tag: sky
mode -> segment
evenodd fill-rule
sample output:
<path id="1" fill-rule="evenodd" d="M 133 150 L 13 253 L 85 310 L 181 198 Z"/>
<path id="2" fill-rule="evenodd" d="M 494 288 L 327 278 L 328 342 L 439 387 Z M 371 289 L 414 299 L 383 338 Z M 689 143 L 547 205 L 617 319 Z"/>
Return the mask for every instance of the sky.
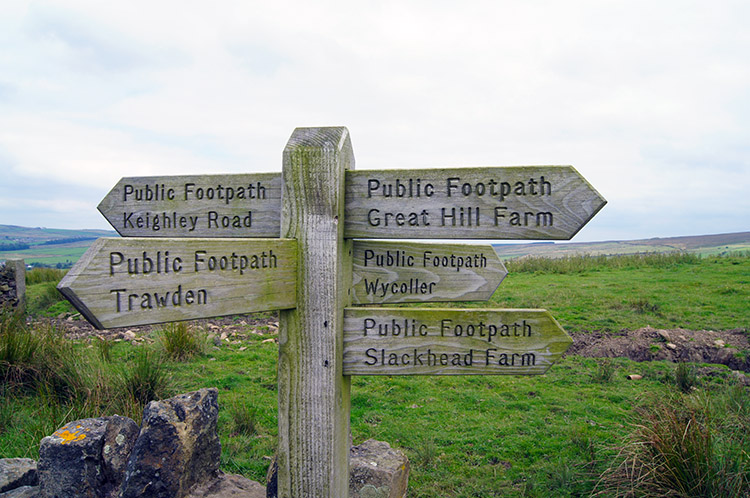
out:
<path id="1" fill-rule="evenodd" d="M 351 135 L 357 169 L 538 165 L 573 165 L 609 202 L 572 241 L 618 240 L 750 231 L 750 2 L 721 0 L 463 1 L 250 1 L 131 0 L 127 2 L 0 0 L 0 224 L 55 228 L 111 228 L 95 207 L 122 176 L 280 172 L 283 148 L 296 126 L 346 126 Z"/>

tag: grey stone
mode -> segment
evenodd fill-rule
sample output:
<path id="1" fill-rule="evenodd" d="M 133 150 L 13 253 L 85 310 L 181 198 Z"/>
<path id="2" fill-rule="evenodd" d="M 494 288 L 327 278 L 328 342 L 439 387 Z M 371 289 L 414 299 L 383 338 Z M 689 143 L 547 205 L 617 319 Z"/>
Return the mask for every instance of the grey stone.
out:
<path id="1" fill-rule="evenodd" d="M 266 498 L 266 488 L 261 484 L 239 475 L 227 474 L 220 473 L 216 478 L 206 483 L 193 488 L 187 498 Z"/>
<path id="2" fill-rule="evenodd" d="M 24 486 L 36 486 L 38 483 L 37 466 L 37 462 L 31 459 L 25 458 L 9 458 L 7 459 L 0 459 L 0 493 L 6 492 Z"/>
<path id="3" fill-rule="evenodd" d="M 39 486 L 22 486 L 0 494 L 0 498 L 39 498 Z"/>
<path id="4" fill-rule="evenodd" d="M 732 370 L 731 374 L 738 382 L 745 386 L 750 386 L 750 376 L 747 376 L 744 372 L 736 370 Z"/>
<path id="5" fill-rule="evenodd" d="M 105 431 L 102 450 L 102 469 L 104 476 L 103 495 L 112 498 L 116 498 L 119 493 L 125 474 L 130 454 L 136 442 L 140 429 L 137 423 L 129 418 L 116 415 L 107 418 L 108 423 Z"/>
<path id="6" fill-rule="evenodd" d="M 114 416 L 79 420 L 66 424 L 50 436 L 44 438 L 40 445 L 40 458 L 38 466 L 39 482 L 39 496 L 45 498 L 92 497 L 111 498 L 117 496 L 124 472 L 123 460 L 127 461 L 127 456 L 134 443 L 134 434 L 138 434 L 138 425 L 126 417 Z"/>
<path id="7" fill-rule="evenodd" d="M 353 446 L 350 451 L 350 459 L 349 498 L 402 498 L 406 496 L 408 484 L 408 477 L 410 469 L 408 459 L 404 453 L 394 449 L 387 443 L 370 439 L 357 446 Z M 277 463 L 274 457 L 267 473 L 266 498 L 277 498 Z"/>
<path id="8" fill-rule="evenodd" d="M 40 457 L 38 465 L 40 496 L 44 498 L 93 497 L 103 497 L 100 490 L 104 480 L 101 467 L 102 448 L 107 421 L 103 418 L 73 421 L 63 426 L 51 435 L 42 439 L 40 446 Z"/>
<path id="9" fill-rule="evenodd" d="M 217 430 L 218 408 L 218 389 L 211 388 L 177 396 L 163 401 L 152 401 L 145 408 L 140 432 L 130 457 L 122 489 L 122 498 L 181 498 L 186 496 L 192 486 L 210 481 L 218 476 L 221 449 Z"/>
<path id="10" fill-rule="evenodd" d="M 0 494 L 22 486 L 36 486 L 39 482 L 39 477 L 37 473 L 36 462 L 30 458 L 4 458 L 0 460 Z"/>
<path id="11" fill-rule="evenodd" d="M 350 459 L 350 483 L 349 494 L 350 498 L 405 498 L 408 485 L 409 463 L 407 457 L 400 451 L 391 448 L 388 443 L 370 439 L 359 445 L 351 448 Z"/>

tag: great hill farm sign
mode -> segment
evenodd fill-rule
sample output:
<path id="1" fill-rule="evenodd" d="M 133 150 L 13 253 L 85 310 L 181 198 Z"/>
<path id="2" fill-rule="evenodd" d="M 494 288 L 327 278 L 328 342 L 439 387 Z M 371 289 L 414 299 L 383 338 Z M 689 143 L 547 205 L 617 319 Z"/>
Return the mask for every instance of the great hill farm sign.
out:
<path id="1" fill-rule="evenodd" d="M 508 272 L 491 246 L 383 241 L 373 239 L 568 239 L 578 232 L 607 202 L 571 166 L 547 166 L 355 171 L 351 142 L 346 128 L 307 128 L 295 130 L 284 151 L 282 173 L 122 178 L 98 207 L 122 237 L 97 240 L 57 287 L 94 326 L 104 328 L 200 318 L 265 310 L 280 310 L 278 383 L 279 402 L 278 497 L 346 497 L 348 482 L 350 375 L 432 375 L 541 374 L 570 346 L 570 338 L 547 311 L 536 309 L 464 309 L 361 307 L 355 305 L 442 301 L 488 300 Z"/>

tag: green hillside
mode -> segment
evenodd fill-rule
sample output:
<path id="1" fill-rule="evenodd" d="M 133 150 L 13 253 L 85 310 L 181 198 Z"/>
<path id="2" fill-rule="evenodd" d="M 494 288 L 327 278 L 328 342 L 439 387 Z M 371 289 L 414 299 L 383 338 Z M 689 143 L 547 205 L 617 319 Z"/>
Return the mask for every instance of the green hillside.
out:
<path id="1" fill-rule="evenodd" d="M 613 255 L 672 252 L 678 251 L 706 255 L 721 255 L 741 251 L 750 251 L 750 232 L 621 241 L 583 242 L 543 242 L 523 244 L 497 244 L 493 245 L 500 257 L 506 259 L 528 256 L 550 257 L 554 258 L 578 255 Z M 98 237 L 118 237 L 116 231 L 102 230 L 79 230 L 25 227 L 10 225 L 0 225 L 0 261 L 10 258 L 23 258 L 27 264 L 42 266 L 70 267 Z M 12 246 L 23 243 L 27 248 L 20 249 Z"/>
<path id="2" fill-rule="evenodd" d="M 501 258 L 506 259 L 524 256 L 555 257 L 563 257 L 577 255 L 614 255 L 673 252 L 686 252 L 703 255 L 723 255 L 733 252 L 750 250 L 750 232 L 739 232 L 726 234 L 644 239 L 639 240 L 591 242 L 582 243 L 570 242 L 557 243 L 553 242 L 546 242 L 526 244 L 498 244 L 494 246 Z"/>
<path id="3" fill-rule="evenodd" d="M 70 268 L 97 238 L 117 236 L 117 232 L 105 230 L 79 230 L 23 227 L 12 225 L 0 225 L 0 260 L 15 258 L 23 258 L 27 264 L 38 266 L 54 266 L 60 268 Z"/>

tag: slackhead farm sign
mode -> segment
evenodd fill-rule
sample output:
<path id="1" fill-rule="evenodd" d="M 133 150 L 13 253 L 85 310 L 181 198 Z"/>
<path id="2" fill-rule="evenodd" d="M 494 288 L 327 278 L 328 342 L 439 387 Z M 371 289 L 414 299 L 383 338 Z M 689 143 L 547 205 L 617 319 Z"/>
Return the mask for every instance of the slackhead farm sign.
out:
<path id="1" fill-rule="evenodd" d="M 398 239 L 570 239 L 607 203 L 572 166 L 538 166 L 354 171 L 354 156 L 347 128 L 296 128 L 284 149 L 282 173 L 122 178 L 101 202 L 98 208 L 123 238 L 98 239 L 57 287 L 96 328 L 107 328 L 209 317 L 265 310 L 279 310 L 278 417 L 278 497 L 344 497 L 348 491 L 350 375 L 527 375 L 544 373 L 570 346 L 570 338 L 546 309 L 525 309 L 393 307 L 398 303 L 488 300 L 508 273 L 491 245 L 409 242 Z"/>

